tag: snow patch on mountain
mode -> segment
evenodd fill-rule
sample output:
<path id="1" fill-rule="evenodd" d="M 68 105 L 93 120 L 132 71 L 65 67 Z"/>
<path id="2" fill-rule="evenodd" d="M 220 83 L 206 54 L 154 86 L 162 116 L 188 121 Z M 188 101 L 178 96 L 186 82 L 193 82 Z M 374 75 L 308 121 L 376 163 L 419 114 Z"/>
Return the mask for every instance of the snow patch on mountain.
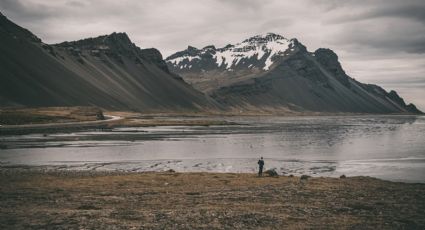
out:
<path id="1" fill-rule="evenodd" d="M 214 56 L 219 67 L 224 64 L 226 69 L 230 69 L 234 64 L 235 66 L 243 59 L 249 59 L 254 56 L 256 56 L 257 60 L 261 60 L 266 53 L 268 56 L 265 62 L 264 70 L 268 70 L 273 63 L 272 59 L 276 54 L 280 54 L 287 50 L 291 42 L 287 39 L 279 35 L 269 33 L 265 35 L 258 35 L 244 41 L 226 49 L 221 52 L 217 52 Z"/>
<path id="2" fill-rule="evenodd" d="M 275 60 L 276 56 L 285 56 L 285 52 L 294 52 L 294 39 L 288 40 L 282 36 L 272 33 L 268 33 L 264 35 L 259 35 L 252 37 L 234 45 L 228 45 L 222 48 L 217 49 L 213 46 L 208 46 L 200 50 L 196 53 L 190 53 L 188 52 L 181 56 L 174 55 L 166 60 L 176 68 L 181 69 L 186 68 L 187 64 L 192 62 L 193 59 L 212 58 L 215 62 L 218 68 L 222 68 L 228 71 L 232 70 L 239 64 L 248 63 L 250 68 L 256 67 L 268 71 Z M 259 66 L 250 64 L 248 61 L 256 60 L 263 64 Z M 191 51 L 194 50 L 193 46 Z"/>
<path id="3" fill-rule="evenodd" d="M 194 59 L 200 59 L 200 57 L 198 56 L 190 56 L 186 55 L 184 56 L 175 58 L 175 59 L 169 61 L 171 62 L 175 65 L 180 65 L 180 63 L 186 60 L 186 61 L 190 62 Z"/>
<path id="4" fill-rule="evenodd" d="M 282 53 L 288 49 L 289 49 L 291 43 L 292 42 L 286 39 L 282 40 L 275 40 L 267 43 L 262 47 L 266 47 L 267 50 L 270 50 L 270 53 L 266 61 L 265 62 L 264 70 L 268 70 L 273 63 L 272 59 L 275 55 L 284 54 Z"/>
<path id="5" fill-rule="evenodd" d="M 242 59 L 246 58 L 250 58 L 256 54 L 256 52 L 252 50 L 248 51 L 238 51 L 232 48 L 230 49 L 224 50 L 220 52 L 216 52 L 215 56 L 214 54 L 213 56 L 216 61 L 217 65 L 221 68 L 223 64 L 226 69 L 230 69 L 233 65 L 237 65 Z"/>

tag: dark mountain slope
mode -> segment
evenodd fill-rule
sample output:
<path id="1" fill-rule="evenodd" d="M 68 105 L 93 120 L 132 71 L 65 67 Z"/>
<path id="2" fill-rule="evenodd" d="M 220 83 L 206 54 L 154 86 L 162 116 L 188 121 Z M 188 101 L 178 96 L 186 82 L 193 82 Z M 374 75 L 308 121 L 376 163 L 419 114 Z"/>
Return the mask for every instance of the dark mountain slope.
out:
<path id="1" fill-rule="evenodd" d="M 170 73 L 158 50 L 152 49 L 141 49 L 134 45 L 125 33 L 118 33 L 72 42 L 67 42 L 56 45 L 47 45 L 27 30 L 18 26 L 3 16 L 0 16 L 0 102 L 2 106 L 13 105 L 36 106 L 93 105 L 109 109 L 128 109 L 142 111 L 202 110 L 217 108 L 216 103 L 188 85 L 178 77 Z"/>

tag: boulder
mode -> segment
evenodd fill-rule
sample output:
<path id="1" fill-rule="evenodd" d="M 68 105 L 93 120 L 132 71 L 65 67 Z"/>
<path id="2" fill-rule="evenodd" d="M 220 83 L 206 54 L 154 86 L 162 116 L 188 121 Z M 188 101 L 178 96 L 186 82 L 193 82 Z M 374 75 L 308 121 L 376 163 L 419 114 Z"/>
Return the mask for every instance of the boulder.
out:
<path id="1" fill-rule="evenodd" d="M 264 173 L 269 176 L 272 177 L 278 177 L 278 173 L 277 173 L 275 168 L 267 170 L 264 172 Z"/>
<path id="2" fill-rule="evenodd" d="M 307 175 L 303 175 L 299 178 L 302 180 L 306 180 L 311 177 Z"/>

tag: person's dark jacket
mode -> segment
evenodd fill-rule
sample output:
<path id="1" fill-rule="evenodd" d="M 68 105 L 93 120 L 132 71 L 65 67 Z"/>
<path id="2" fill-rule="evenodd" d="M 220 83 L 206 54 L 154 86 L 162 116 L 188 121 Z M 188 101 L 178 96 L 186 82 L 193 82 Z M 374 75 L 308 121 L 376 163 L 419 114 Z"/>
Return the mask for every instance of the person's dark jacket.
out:
<path id="1" fill-rule="evenodd" d="M 264 164 L 264 160 L 259 159 L 261 160 L 258 161 L 259 167 L 263 168 Z"/>

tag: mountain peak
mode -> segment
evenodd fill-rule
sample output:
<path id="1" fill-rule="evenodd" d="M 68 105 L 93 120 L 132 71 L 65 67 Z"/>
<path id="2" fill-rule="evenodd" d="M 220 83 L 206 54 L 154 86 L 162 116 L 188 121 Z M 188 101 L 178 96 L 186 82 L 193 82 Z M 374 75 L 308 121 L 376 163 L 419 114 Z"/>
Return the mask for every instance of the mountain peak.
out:
<path id="1" fill-rule="evenodd" d="M 134 53 L 138 52 L 138 47 L 133 43 L 125 32 L 114 32 L 107 35 L 103 35 L 95 37 L 83 39 L 75 41 L 66 41 L 55 45 L 57 46 L 75 50 L 75 49 L 80 50 L 102 50 L 114 53 L 123 54 L 129 56 L 134 56 Z"/>
<path id="2" fill-rule="evenodd" d="M 281 40 L 287 40 L 286 38 L 278 34 L 273 33 L 269 32 L 269 33 L 257 35 L 254 36 L 244 40 L 243 42 L 259 42 L 264 43 L 272 41 Z"/>
<path id="3" fill-rule="evenodd" d="M 170 56 L 166 59 L 172 69 L 176 69 L 177 72 L 189 70 L 192 71 L 196 66 L 206 62 L 211 63 L 207 65 L 210 68 L 217 68 L 226 71 L 233 71 L 239 69 L 253 69 L 266 71 L 280 58 L 296 52 L 299 50 L 306 50 L 304 46 L 295 39 L 290 40 L 278 34 L 272 33 L 266 33 L 248 38 L 239 43 L 227 45 L 221 48 L 217 48 L 212 45 L 207 46 L 200 50 L 191 46 L 189 46 L 186 50 L 178 52 Z M 204 68 L 199 68 L 199 72 L 205 70 Z"/>
<path id="4" fill-rule="evenodd" d="M 149 61 L 153 63 L 163 70 L 168 73 L 169 71 L 163 59 L 161 54 L 158 50 L 153 48 L 145 49 L 141 49 L 132 42 L 126 32 L 113 32 L 113 33 L 96 37 L 83 39 L 75 41 L 65 42 L 57 44 L 54 46 L 62 47 L 67 49 L 74 54 L 79 55 L 83 50 L 98 54 L 103 53 L 113 57 L 122 62 L 121 56 L 125 56 L 140 63 L 140 58 Z"/>
<path id="5" fill-rule="evenodd" d="M 77 48 L 94 48 L 99 47 L 102 49 L 111 48 L 111 46 L 115 46 L 119 44 L 121 46 L 127 46 L 133 48 L 134 44 L 133 44 L 128 36 L 125 32 L 114 32 L 112 33 L 107 35 L 103 35 L 95 37 L 83 39 L 75 41 L 72 41 L 68 42 L 68 41 L 57 44 L 59 46 L 63 46 L 67 47 L 70 46 L 74 46 Z"/>
<path id="6" fill-rule="evenodd" d="M 214 45 L 207 45 L 209 46 L 205 46 L 205 47 L 201 49 L 204 50 L 214 50 L 215 52 L 216 48 Z"/>
<path id="7" fill-rule="evenodd" d="M 189 51 L 197 51 L 199 50 L 195 47 L 189 45 L 187 49 Z"/>
<path id="8" fill-rule="evenodd" d="M 115 39 L 113 40 L 121 41 L 127 43 L 132 44 L 132 43 L 130 39 L 126 33 L 124 32 L 114 32 L 108 35 L 104 35 L 110 39 Z"/>

